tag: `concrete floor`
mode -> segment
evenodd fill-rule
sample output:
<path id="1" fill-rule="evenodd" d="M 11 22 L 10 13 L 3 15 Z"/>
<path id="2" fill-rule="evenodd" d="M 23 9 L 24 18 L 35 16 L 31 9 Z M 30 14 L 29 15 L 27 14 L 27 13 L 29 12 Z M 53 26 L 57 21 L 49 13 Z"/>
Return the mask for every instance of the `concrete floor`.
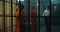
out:
<path id="1" fill-rule="evenodd" d="M 60 32 L 60 26 L 56 25 L 53 26 L 52 24 L 51 28 L 51 32 Z M 46 32 L 46 28 L 45 25 L 41 25 L 40 30 L 40 32 Z"/>
<path id="2" fill-rule="evenodd" d="M 46 27 L 44 23 L 44 18 L 41 18 L 40 21 L 40 32 L 46 32 Z M 51 25 L 51 32 L 60 32 L 60 25 Z"/>
<path id="3" fill-rule="evenodd" d="M 40 21 L 40 32 L 47 32 L 46 27 L 44 22 L 44 18 L 41 18 Z M 58 25 L 53 24 L 55 25 L 51 25 L 51 32 L 60 32 L 60 25 L 56 24 Z M 31 31 L 32 32 L 32 28 Z M 27 30 L 27 32 L 28 32 L 28 31 Z"/>

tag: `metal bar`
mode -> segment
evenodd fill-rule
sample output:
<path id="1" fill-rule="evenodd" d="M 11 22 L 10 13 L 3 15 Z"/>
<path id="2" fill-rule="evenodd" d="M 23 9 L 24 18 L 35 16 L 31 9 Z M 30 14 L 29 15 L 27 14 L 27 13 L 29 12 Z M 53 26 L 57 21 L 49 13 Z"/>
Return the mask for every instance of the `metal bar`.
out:
<path id="1" fill-rule="evenodd" d="M 49 0 L 49 4 L 50 12 L 50 20 L 49 31 L 47 32 L 51 32 L 51 0 Z"/>
<path id="2" fill-rule="evenodd" d="M 7 29 L 6 29 L 7 26 L 7 18 L 5 16 L 5 22 L 6 20 L 5 25 L 6 27 L 5 27 L 6 30 L 4 30 L 7 32 Z M 5 14 L 6 16 L 7 8 L 7 3 L 5 1 L 5 6 L 6 4 L 5 9 Z"/>
<path id="3" fill-rule="evenodd" d="M 60 16 L 56 17 L 58 16 L 51 16 L 51 18 L 60 18 Z M 47 16 L 34 16 L 36 17 L 45 18 Z M 5 17 L 12 17 L 8 15 L 6 16 L 5 14 Z M 0 15 L 0 17 L 4 17 L 4 15 Z M 14 17 L 18 17 L 16 16 L 11 16 Z M 24 17 L 29 17 L 27 16 L 26 16 Z M 30 17 L 32 17 L 31 15 Z M 49 17 L 48 15 L 47 17 Z"/>
<path id="4" fill-rule="evenodd" d="M 28 32 L 30 32 L 30 0 L 28 0 Z"/>
<path id="5" fill-rule="evenodd" d="M 3 0 L 3 12 L 2 10 L 3 14 L 3 19 L 2 17 L 3 21 L 2 25 L 3 27 L 3 32 L 5 32 L 5 0 Z"/>
<path id="6" fill-rule="evenodd" d="M 11 32 L 13 32 L 13 0 L 11 0 Z"/>
<path id="7" fill-rule="evenodd" d="M 38 22 L 38 32 L 40 32 L 40 0 L 38 0 L 38 5 L 39 3 L 38 8 L 38 17 L 39 15 Z"/>

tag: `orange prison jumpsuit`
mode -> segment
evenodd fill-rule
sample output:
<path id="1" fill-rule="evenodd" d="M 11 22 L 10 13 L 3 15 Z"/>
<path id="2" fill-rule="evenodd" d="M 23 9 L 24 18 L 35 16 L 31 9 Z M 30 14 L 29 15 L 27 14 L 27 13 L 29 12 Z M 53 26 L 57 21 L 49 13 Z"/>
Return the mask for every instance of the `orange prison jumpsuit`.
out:
<path id="1" fill-rule="evenodd" d="M 31 17 L 32 15 L 32 28 L 33 32 L 37 32 L 37 17 L 36 19 L 37 14 L 35 10 L 33 8 L 32 12 Z"/>
<path id="2" fill-rule="evenodd" d="M 16 11 L 16 17 L 17 15 L 16 20 L 16 32 L 26 32 L 26 24 L 25 23 L 27 19 L 27 17 L 25 17 L 26 15 L 24 11 L 20 11 L 20 13 L 19 15 L 19 11 Z M 20 20 L 18 16 L 20 15 L 21 14 L 22 14 L 22 18 Z"/>

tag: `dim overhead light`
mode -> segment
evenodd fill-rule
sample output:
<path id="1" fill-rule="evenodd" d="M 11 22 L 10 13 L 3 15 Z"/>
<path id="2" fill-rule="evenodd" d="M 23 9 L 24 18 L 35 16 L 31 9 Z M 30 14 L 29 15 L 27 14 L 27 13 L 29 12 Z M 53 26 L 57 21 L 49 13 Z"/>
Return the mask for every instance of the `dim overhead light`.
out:
<path id="1" fill-rule="evenodd" d="M 25 1 L 23 0 L 17 0 L 20 1 Z"/>
<path id="2" fill-rule="evenodd" d="M 37 2 L 37 7 L 39 5 Z"/>

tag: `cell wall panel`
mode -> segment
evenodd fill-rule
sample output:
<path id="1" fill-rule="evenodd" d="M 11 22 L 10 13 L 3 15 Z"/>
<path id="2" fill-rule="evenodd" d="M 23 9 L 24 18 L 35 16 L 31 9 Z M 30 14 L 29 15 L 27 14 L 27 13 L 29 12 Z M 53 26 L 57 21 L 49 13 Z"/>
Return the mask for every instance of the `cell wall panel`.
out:
<path id="1" fill-rule="evenodd" d="M 0 15 L 2 15 L 2 8 L 3 4 L 2 6 L 2 1 L 0 1 Z"/>
<path id="2" fill-rule="evenodd" d="M 15 16 L 16 12 L 16 4 L 13 4 L 13 16 Z"/>
<path id="3" fill-rule="evenodd" d="M 7 15 L 11 15 L 11 3 L 5 2 L 5 14 Z"/>
<path id="4" fill-rule="evenodd" d="M 2 17 L 0 17 L 0 29 L 2 29 Z"/>

